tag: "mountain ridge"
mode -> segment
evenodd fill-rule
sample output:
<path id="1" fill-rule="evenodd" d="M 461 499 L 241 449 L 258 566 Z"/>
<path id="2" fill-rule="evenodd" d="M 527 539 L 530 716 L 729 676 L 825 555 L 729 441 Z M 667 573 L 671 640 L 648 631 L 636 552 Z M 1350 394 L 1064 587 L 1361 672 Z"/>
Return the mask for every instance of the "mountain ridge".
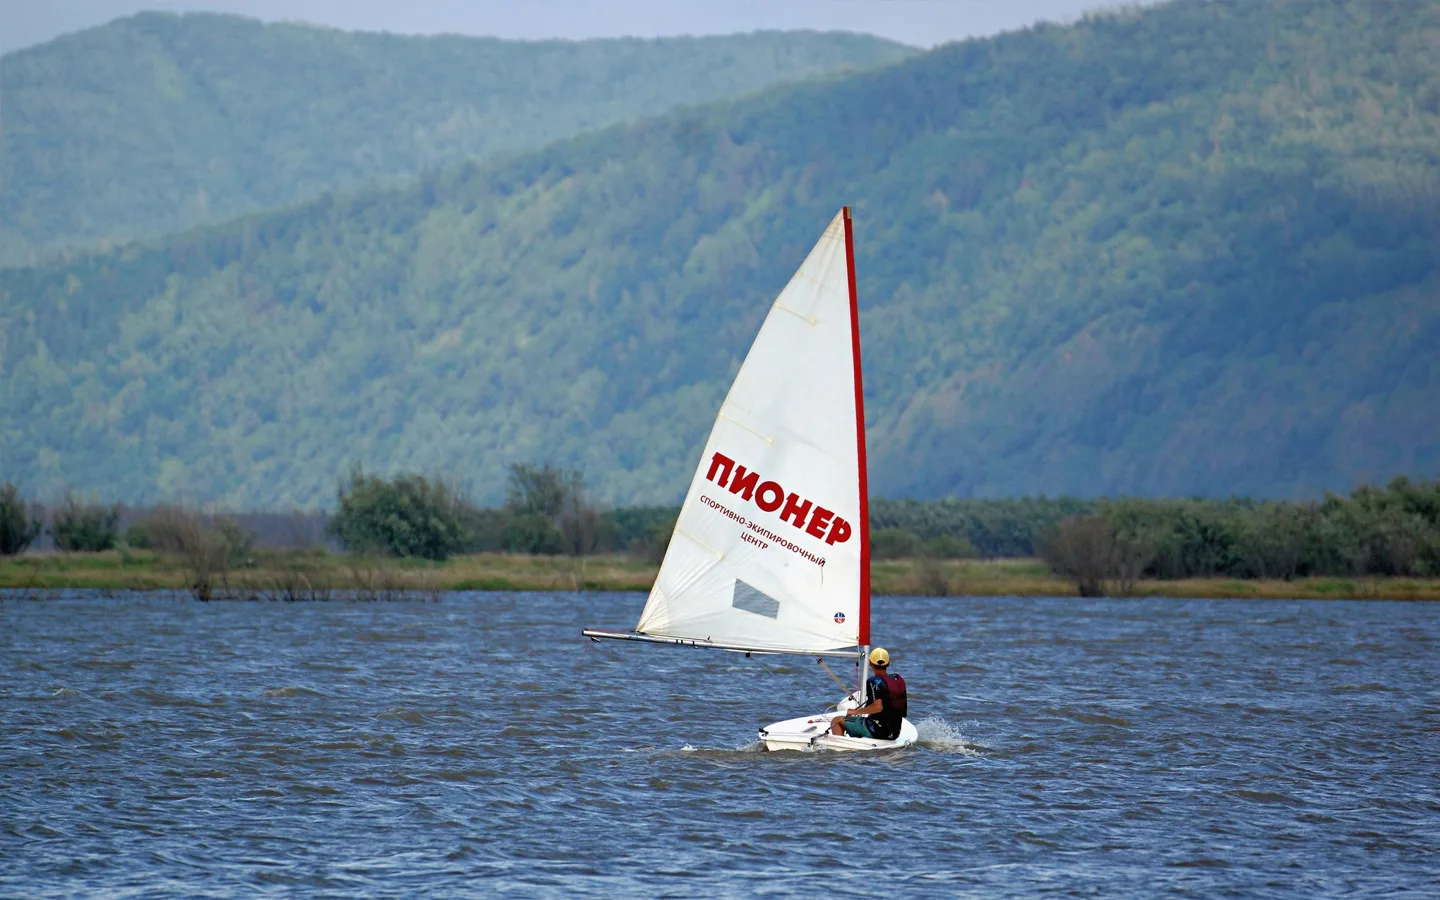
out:
<path id="1" fill-rule="evenodd" d="M 1440 468 L 1440 438 L 1429 398 L 1440 384 L 1431 347 L 1440 345 L 1436 263 L 1437 66 L 1424 48 L 1440 34 L 1440 5 L 1294 4 L 1250 7 L 1184 3 L 951 46 L 884 70 L 727 101 L 579 137 L 504 162 L 435 169 L 408 187 L 338 196 L 131 250 L 1 275 L 25 311 L 1 321 L 0 371 L 23 391 L 0 405 L 5 463 L 33 485 L 57 489 L 81 474 L 131 500 L 186 493 L 238 506 L 323 505 L 349 461 L 384 472 L 415 469 L 468 477 L 482 500 L 496 497 L 508 462 L 547 459 L 587 470 L 602 497 L 618 503 L 671 502 L 682 492 L 721 397 L 768 305 L 839 204 L 854 202 L 873 490 L 877 495 L 1168 494 L 1299 496 Z"/>
<path id="2" fill-rule="evenodd" d="M 25 262 L 63 247 L 155 236 L 392 177 L 407 178 L 426 168 L 472 156 L 520 152 L 585 130 L 664 112 L 674 107 L 759 91 L 778 83 L 888 64 L 915 51 L 883 39 L 841 33 L 771 32 L 725 37 L 530 42 L 456 36 L 408 36 L 357 32 L 210 13 L 141 13 L 0 57 L 0 91 L 6 122 L 0 148 L 0 264 Z"/>

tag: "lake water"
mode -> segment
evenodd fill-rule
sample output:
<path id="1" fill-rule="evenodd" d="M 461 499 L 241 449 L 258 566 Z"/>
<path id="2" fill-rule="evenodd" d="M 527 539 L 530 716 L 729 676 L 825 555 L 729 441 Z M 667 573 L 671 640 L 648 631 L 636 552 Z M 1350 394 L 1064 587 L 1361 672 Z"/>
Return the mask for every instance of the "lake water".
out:
<path id="1" fill-rule="evenodd" d="M 907 680 L 922 745 L 877 755 L 763 753 L 755 743 L 756 727 L 838 700 L 839 692 L 812 660 L 581 641 L 580 627 L 633 625 L 642 595 L 451 594 L 438 603 L 197 603 L 160 595 L 0 601 L 0 896 L 446 896 L 507 891 L 518 896 L 969 895 L 986 897 L 1440 895 L 1440 604 L 975 598 L 877 598 L 875 630 Z"/>

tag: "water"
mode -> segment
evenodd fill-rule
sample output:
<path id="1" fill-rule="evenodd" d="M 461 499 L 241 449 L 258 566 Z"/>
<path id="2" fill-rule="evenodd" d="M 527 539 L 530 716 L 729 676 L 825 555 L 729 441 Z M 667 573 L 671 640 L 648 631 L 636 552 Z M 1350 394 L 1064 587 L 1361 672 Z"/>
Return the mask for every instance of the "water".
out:
<path id="1" fill-rule="evenodd" d="M 813 661 L 579 641 L 580 626 L 631 624 L 643 599 L 637 595 L 460 594 L 438 603 L 200 604 L 159 595 L 0 602 L 0 896 L 466 895 L 504 890 L 519 896 L 889 894 L 1003 896 L 1291 896 L 1440 894 L 1440 605 L 1391 603 L 882 598 L 874 625 L 907 679 L 923 745 L 881 755 L 761 753 L 754 729 L 839 694 Z"/>

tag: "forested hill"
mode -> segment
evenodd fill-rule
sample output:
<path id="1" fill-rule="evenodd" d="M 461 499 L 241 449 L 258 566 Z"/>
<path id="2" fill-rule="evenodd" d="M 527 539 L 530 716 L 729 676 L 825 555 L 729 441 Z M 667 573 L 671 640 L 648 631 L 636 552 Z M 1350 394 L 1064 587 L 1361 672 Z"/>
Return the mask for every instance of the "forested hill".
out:
<path id="1" fill-rule="evenodd" d="M 681 494 L 720 400 L 768 305 L 840 204 L 855 204 L 873 491 L 876 495 L 1191 494 L 1307 495 L 1401 472 L 1432 478 L 1440 468 L 1440 272 L 1440 3 L 1359 3 L 1180 3 L 954 45 L 884 70 L 705 107 L 570 141 L 504 164 L 464 165 L 428 175 L 409 188 L 342 197 L 64 266 L 3 271 L 0 432 L 4 472 L 38 494 L 70 484 L 132 501 L 167 495 L 249 506 L 328 502 L 348 462 L 467 478 L 483 501 L 498 498 L 507 462 L 545 459 L 580 468 L 614 502 L 675 501 Z"/>
<path id="2" fill-rule="evenodd" d="M 287 205 L 383 176 L 408 175 L 447 161 L 539 146 L 593 128 L 664 112 L 675 107 L 753 92 L 780 82 L 887 64 L 916 51 L 882 39 L 852 34 L 767 33 L 726 37 L 525 42 L 452 36 L 422 37 L 359 33 L 209 14 L 144 13 L 0 57 L 0 265 L 28 260 L 49 247 L 176 231 L 264 207 Z"/>

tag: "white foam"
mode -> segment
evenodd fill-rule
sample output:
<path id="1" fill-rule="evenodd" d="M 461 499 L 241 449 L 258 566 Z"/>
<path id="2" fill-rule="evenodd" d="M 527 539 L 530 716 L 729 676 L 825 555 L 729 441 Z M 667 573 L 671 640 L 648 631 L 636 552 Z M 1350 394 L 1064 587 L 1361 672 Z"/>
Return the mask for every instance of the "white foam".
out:
<path id="1" fill-rule="evenodd" d="M 983 755 L 983 748 L 969 741 L 959 727 L 948 722 L 940 717 L 928 717 L 915 722 L 919 738 L 918 745 L 934 751 L 960 754 L 979 757 Z"/>

